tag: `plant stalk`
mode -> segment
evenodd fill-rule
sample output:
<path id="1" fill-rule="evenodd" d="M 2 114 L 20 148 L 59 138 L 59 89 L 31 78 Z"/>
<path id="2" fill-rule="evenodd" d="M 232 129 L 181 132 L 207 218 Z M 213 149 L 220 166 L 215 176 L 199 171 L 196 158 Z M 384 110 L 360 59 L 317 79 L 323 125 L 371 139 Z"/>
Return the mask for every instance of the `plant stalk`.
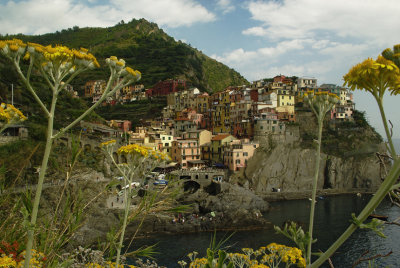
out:
<path id="1" fill-rule="evenodd" d="M 128 216 L 130 207 L 130 203 L 131 199 L 128 195 L 128 192 L 131 193 L 130 189 L 131 187 L 131 185 L 129 185 L 129 188 L 124 191 L 124 199 L 125 205 L 124 214 L 124 218 L 121 232 L 120 239 L 117 249 L 116 266 L 117 267 L 119 267 L 120 258 L 121 252 L 123 245 L 124 236 L 127 224 Z"/>
<path id="2" fill-rule="evenodd" d="M 377 97 L 375 97 L 377 101 L 381 116 L 388 142 L 389 143 L 390 153 L 393 159 L 396 160 L 398 157 L 396 153 L 392 139 L 387 122 L 387 121 L 383 105 L 383 101 L 381 98 Z"/>
<path id="3" fill-rule="evenodd" d="M 308 244 L 307 251 L 307 262 L 310 266 L 311 262 L 311 253 L 313 237 L 313 226 L 315 210 L 316 198 L 317 186 L 319 174 L 320 160 L 320 156 L 322 137 L 322 132 L 324 113 L 320 113 L 319 115 L 318 113 L 318 141 L 316 155 L 316 163 L 314 176 L 312 193 L 311 204 L 310 212 L 309 225 L 309 230 L 310 240 Z"/>
<path id="4" fill-rule="evenodd" d="M 52 137 L 53 135 L 53 130 L 54 116 L 57 98 L 57 94 L 53 94 L 50 112 L 49 113 L 47 131 L 46 144 L 41 166 L 39 174 L 39 178 L 32 210 L 30 225 L 27 234 L 26 254 L 25 257 L 24 268 L 29 268 L 29 264 L 30 262 L 36 224 L 41 194 L 42 193 L 43 185 L 48 163 L 49 158 L 53 141 Z"/>

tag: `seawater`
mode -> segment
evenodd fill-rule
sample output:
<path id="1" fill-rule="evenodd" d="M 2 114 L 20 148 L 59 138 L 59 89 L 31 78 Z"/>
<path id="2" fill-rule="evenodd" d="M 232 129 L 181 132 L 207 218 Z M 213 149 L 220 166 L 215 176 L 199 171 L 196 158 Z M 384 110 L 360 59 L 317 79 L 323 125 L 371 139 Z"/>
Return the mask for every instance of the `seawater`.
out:
<path id="1" fill-rule="evenodd" d="M 394 252 L 387 257 L 374 260 L 378 267 L 400 267 L 400 226 L 384 224 L 384 233 L 388 238 L 381 238 L 371 230 L 357 230 L 338 250 L 331 259 L 335 268 L 350 267 L 359 258 L 368 251 L 364 257 L 369 257 L 379 254 L 385 255 L 391 251 Z M 341 234 L 348 226 L 353 212 L 358 214 L 370 199 L 371 195 L 363 195 L 359 197 L 352 195 L 327 196 L 317 200 L 316 208 L 316 217 L 314 223 L 314 235 L 318 240 L 313 246 L 313 251 L 326 250 Z M 204 232 L 191 234 L 159 235 L 135 240 L 134 245 L 131 249 L 135 249 L 141 246 L 157 244 L 157 250 L 159 254 L 155 256 L 157 263 L 169 267 L 180 267 L 177 263 L 180 259 L 188 262 L 187 254 L 193 251 L 198 251 L 200 256 L 204 256 L 214 233 Z M 275 225 L 282 226 L 285 221 L 295 221 L 302 225 L 304 230 L 308 230 L 310 200 L 290 200 L 271 203 L 271 210 L 263 216 Z M 250 247 L 255 249 L 273 242 L 280 243 L 291 246 L 295 246 L 292 242 L 281 235 L 276 234 L 273 229 L 262 229 L 264 230 L 242 231 L 235 232 L 225 245 L 229 247 L 228 252 L 240 252 L 240 248 Z M 389 216 L 389 222 L 400 218 L 400 208 L 391 205 L 387 199 L 376 209 L 376 214 Z M 227 236 L 232 233 L 217 232 L 217 240 Z M 368 262 L 363 262 L 359 267 L 368 267 Z M 330 267 L 327 264 L 321 267 Z"/>

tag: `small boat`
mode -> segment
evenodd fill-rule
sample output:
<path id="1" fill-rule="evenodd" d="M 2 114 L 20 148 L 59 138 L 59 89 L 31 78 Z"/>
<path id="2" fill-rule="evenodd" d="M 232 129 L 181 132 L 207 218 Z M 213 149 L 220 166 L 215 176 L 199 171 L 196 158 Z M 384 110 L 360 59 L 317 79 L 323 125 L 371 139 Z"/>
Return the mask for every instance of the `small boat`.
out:
<path id="1" fill-rule="evenodd" d="M 388 220 L 388 216 L 374 214 L 370 214 L 368 217 L 368 219 L 372 219 L 375 218 L 383 221 L 387 221 Z"/>

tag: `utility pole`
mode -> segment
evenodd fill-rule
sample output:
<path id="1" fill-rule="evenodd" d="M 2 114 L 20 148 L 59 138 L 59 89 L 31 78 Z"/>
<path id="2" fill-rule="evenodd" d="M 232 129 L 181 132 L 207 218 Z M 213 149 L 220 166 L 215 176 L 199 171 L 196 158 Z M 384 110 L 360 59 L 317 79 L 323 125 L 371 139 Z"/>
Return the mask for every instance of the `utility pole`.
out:
<path id="1" fill-rule="evenodd" d="M 13 83 L 12 85 L 12 106 L 13 104 Z"/>

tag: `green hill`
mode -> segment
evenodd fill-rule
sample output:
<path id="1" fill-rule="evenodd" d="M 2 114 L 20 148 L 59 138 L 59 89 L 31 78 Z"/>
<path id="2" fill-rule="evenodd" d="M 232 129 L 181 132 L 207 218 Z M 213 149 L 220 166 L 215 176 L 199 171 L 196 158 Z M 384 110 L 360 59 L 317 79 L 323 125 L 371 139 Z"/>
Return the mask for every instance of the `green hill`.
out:
<path id="1" fill-rule="evenodd" d="M 249 83 L 239 73 L 186 44 L 175 40 L 167 34 L 154 23 L 150 23 L 144 19 L 134 20 L 128 23 L 120 23 L 112 27 L 104 28 L 83 28 L 75 27 L 59 32 L 33 36 L 20 35 L 14 36 L 9 36 L 5 38 L 15 37 L 27 41 L 39 43 L 44 45 L 51 44 L 62 44 L 74 48 L 85 47 L 98 58 L 100 64 L 104 66 L 104 59 L 112 55 L 125 59 L 128 65 L 142 72 L 142 82 L 146 88 L 151 87 L 159 81 L 171 78 L 180 78 L 185 79 L 201 90 L 211 92 L 219 91 L 230 85 L 240 85 Z M 105 67 L 86 73 L 73 83 L 76 89 L 87 80 L 107 77 L 107 69 Z"/>

